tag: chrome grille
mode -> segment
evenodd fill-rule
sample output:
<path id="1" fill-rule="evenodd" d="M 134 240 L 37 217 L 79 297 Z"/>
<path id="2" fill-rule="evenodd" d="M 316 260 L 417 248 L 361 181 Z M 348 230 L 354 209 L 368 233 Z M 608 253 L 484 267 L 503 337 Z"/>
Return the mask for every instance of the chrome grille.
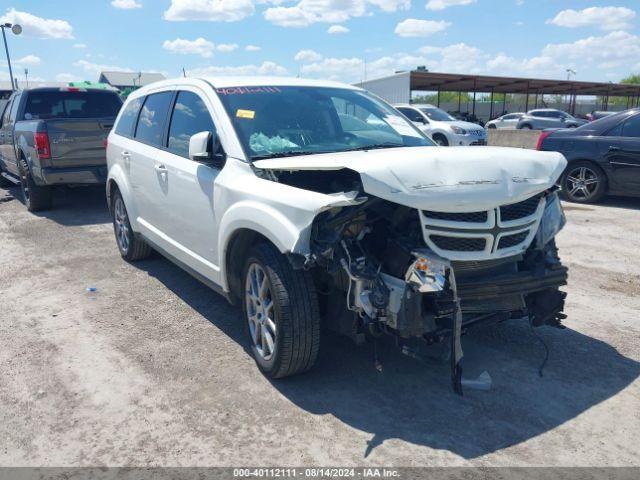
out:
<path id="1" fill-rule="evenodd" d="M 528 247 L 536 233 L 544 208 L 545 202 L 543 194 L 539 194 L 517 203 L 499 206 L 488 211 L 463 212 L 440 212 L 425 210 L 419 212 L 422 223 L 425 242 L 434 252 L 453 261 L 484 261 L 522 254 Z"/>

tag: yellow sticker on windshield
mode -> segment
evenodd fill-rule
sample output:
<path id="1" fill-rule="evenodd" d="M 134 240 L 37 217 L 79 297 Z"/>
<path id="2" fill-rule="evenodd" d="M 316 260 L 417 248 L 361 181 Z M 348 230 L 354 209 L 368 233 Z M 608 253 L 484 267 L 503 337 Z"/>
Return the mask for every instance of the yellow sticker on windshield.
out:
<path id="1" fill-rule="evenodd" d="M 254 119 L 255 115 L 255 111 L 249 110 L 238 109 L 236 113 L 236 118 Z"/>

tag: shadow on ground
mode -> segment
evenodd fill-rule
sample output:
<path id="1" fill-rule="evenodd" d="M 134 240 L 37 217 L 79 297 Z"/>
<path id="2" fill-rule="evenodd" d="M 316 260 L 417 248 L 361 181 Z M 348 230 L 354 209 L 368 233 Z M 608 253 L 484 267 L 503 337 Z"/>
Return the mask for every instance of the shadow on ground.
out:
<path id="1" fill-rule="evenodd" d="M 464 337 L 465 377 L 472 379 L 486 369 L 493 377 L 493 388 L 487 392 L 466 390 L 464 398 L 451 393 L 448 365 L 429 366 L 400 354 L 392 342 L 387 341 L 378 347 L 384 370 L 380 373 L 373 368 L 373 345 L 355 348 L 349 340 L 328 334 L 323 336 L 320 356 L 314 369 L 303 375 L 273 382 L 273 386 L 298 407 L 314 414 L 330 414 L 351 427 L 371 434 L 371 439 L 362 449 L 363 458 L 387 439 L 398 439 L 418 445 L 447 450 L 468 459 L 477 457 L 518 444 L 555 428 L 620 392 L 640 375 L 640 364 L 620 354 L 609 344 L 570 329 L 559 330 L 548 327 L 536 330 L 552 351 L 542 379 L 537 373 L 544 356 L 543 347 L 526 322 L 512 322 L 477 331 Z M 231 338 L 245 346 L 245 351 L 250 355 L 244 335 L 240 311 L 168 261 L 157 258 L 135 265 L 153 276 Z"/>
<path id="2" fill-rule="evenodd" d="M 61 225 L 68 226 L 75 226 L 101 224 L 112 222 L 107 206 L 104 185 L 85 187 L 56 187 L 53 192 L 53 204 L 52 209 L 35 213 L 38 217 L 47 218 Z M 22 194 L 19 186 L 13 186 L 5 190 L 5 195 L 11 195 L 14 201 L 22 202 Z"/>

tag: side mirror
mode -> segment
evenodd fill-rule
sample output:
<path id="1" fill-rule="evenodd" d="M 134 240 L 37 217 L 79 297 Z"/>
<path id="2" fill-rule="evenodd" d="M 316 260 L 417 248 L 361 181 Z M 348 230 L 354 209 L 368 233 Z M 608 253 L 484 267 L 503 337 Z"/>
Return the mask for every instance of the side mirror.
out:
<path id="1" fill-rule="evenodd" d="M 208 131 L 204 131 L 195 134 L 190 137 L 189 144 L 189 159 L 214 166 L 221 169 L 224 164 L 225 160 L 225 155 L 222 153 L 218 153 L 220 149 L 218 147 L 218 138 L 216 134 Z"/>
<path id="2" fill-rule="evenodd" d="M 212 151 L 211 144 L 212 146 L 212 136 L 211 132 L 204 131 L 193 135 L 190 137 L 189 146 L 189 158 L 194 161 L 205 161 L 210 159 Z"/>

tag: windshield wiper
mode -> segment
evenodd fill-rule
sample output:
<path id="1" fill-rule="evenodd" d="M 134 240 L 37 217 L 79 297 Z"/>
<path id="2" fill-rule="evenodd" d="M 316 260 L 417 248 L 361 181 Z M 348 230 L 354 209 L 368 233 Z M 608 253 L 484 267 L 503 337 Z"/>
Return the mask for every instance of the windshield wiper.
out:
<path id="1" fill-rule="evenodd" d="M 281 158 L 295 156 L 311 155 L 325 152 L 309 151 L 299 151 L 293 150 L 291 151 L 276 152 L 262 155 L 257 155 L 251 156 L 252 160 L 257 160 L 275 158 Z"/>
<path id="2" fill-rule="evenodd" d="M 364 151 L 377 149 L 392 148 L 402 147 L 405 145 L 394 143 L 392 143 L 382 143 L 374 144 L 363 146 L 351 148 L 343 151 Z"/>

